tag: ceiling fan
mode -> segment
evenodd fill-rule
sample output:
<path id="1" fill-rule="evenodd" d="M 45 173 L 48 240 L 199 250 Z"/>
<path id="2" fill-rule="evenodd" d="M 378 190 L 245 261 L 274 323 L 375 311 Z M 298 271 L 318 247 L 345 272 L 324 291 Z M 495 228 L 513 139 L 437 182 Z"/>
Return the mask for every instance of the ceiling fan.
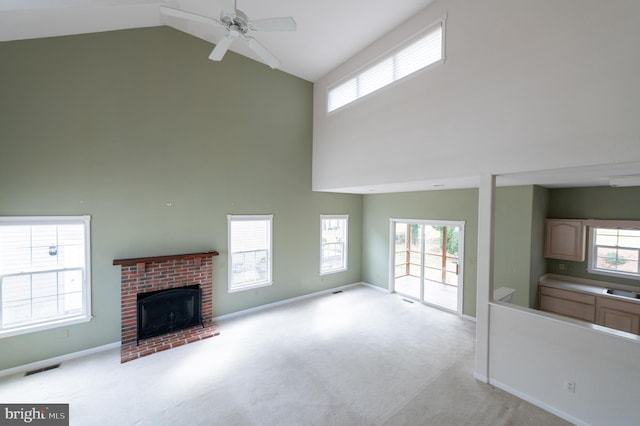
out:
<path id="1" fill-rule="evenodd" d="M 219 20 L 209 17 L 165 6 L 160 6 L 161 13 L 165 15 L 203 23 L 224 26 L 228 32 L 216 45 L 209 57 L 210 60 L 218 61 L 222 59 L 234 40 L 241 38 L 270 68 L 277 68 L 280 62 L 260 43 L 248 34 L 251 31 L 295 31 L 297 27 L 295 20 L 291 17 L 281 17 L 250 20 L 246 14 L 236 7 L 236 0 L 218 0 L 222 7 Z"/>

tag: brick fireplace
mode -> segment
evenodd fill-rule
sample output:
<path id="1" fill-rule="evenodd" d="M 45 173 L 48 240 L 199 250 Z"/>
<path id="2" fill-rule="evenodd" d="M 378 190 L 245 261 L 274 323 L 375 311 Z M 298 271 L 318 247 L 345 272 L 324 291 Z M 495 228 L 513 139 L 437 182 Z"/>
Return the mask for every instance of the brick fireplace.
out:
<path id="1" fill-rule="evenodd" d="M 211 250 L 211 252 L 129 259 L 114 260 L 113 265 L 121 266 L 121 363 L 214 336 L 219 334 L 212 322 L 212 258 L 219 253 Z M 181 330 L 169 332 L 158 336 L 138 340 L 137 309 L 138 294 L 185 287 L 198 285 L 201 289 L 201 302 L 202 324 Z"/>

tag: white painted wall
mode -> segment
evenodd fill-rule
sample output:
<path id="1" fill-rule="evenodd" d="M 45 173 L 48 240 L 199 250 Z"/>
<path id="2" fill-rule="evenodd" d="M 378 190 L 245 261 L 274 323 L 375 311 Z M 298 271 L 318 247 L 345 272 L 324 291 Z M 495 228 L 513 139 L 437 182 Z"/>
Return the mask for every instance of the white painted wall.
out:
<path id="1" fill-rule="evenodd" d="M 638 397 L 640 390 L 640 336 L 622 337 L 582 323 L 556 319 L 551 315 L 511 305 L 491 304 L 490 309 L 489 382 L 577 424 L 602 425 L 610 426 L 639 424 Z M 575 381 L 575 393 L 568 392 L 564 386 L 566 380 Z"/>
<path id="2" fill-rule="evenodd" d="M 441 0 L 429 6 L 409 21 L 317 82 L 314 89 L 314 124 L 313 189 L 318 190 L 338 190 L 349 187 L 524 171 L 633 161 L 640 160 L 640 57 L 638 53 L 640 2 L 633 0 L 482 0 Z M 329 85 L 343 78 L 446 13 L 446 62 L 332 114 L 326 115 L 326 92 Z M 444 152 L 456 161 L 454 165 L 439 156 Z"/>
<path id="3" fill-rule="evenodd" d="M 527 171 L 640 161 L 640 49 L 640 2 L 635 0 L 440 0 L 388 35 L 317 82 L 314 87 L 313 190 L 336 191 L 436 179 L 494 175 Z M 479 294 L 477 310 L 488 313 L 478 317 L 481 339 L 475 375 L 504 389 L 578 424 L 609 425 L 638 424 L 637 397 L 640 392 L 640 338 L 624 337 L 520 307 L 489 303 L 487 290 Z M 330 115 L 325 114 L 327 87 L 352 73 L 446 13 L 446 62 Z M 564 388 L 565 380 L 576 381 L 576 393 L 568 393 Z M 479 243 L 482 248 L 491 242 L 486 234 Z M 454 162 L 441 160 L 443 151 Z"/>

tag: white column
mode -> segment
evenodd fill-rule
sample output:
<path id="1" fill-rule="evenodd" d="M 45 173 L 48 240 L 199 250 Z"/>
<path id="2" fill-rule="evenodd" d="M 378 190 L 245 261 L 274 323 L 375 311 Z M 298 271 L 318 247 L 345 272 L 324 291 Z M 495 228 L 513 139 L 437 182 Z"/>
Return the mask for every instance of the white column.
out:
<path id="1" fill-rule="evenodd" d="M 489 339 L 490 329 L 489 325 L 490 313 L 489 303 L 491 298 L 493 275 L 494 220 L 495 194 L 495 175 L 482 175 L 480 181 L 478 211 L 478 244 L 476 318 L 476 352 L 474 378 L 489 383 Z"/>

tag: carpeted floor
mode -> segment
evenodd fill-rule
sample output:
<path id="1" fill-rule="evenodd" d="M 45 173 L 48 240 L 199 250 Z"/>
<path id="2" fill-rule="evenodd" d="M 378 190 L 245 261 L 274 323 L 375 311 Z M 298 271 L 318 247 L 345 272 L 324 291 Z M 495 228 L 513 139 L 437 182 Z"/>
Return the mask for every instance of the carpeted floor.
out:
<path id="1" fill-rule="evenodd" d="M 122 364 L 117 349 L 63 363 L 59 368 L 30 376 L 16 375 L 0 379 L 0 403 L 69 403 L 71 425 L 431 425 L 567 425 L 563 420 L 504 392 L 474 380 L 473 375 L 475 323 L 417 303 L 411 304 L 394 295 L 361 286 L 338 293 L 314 298 L 218 323 L 220 336 Z"/>

